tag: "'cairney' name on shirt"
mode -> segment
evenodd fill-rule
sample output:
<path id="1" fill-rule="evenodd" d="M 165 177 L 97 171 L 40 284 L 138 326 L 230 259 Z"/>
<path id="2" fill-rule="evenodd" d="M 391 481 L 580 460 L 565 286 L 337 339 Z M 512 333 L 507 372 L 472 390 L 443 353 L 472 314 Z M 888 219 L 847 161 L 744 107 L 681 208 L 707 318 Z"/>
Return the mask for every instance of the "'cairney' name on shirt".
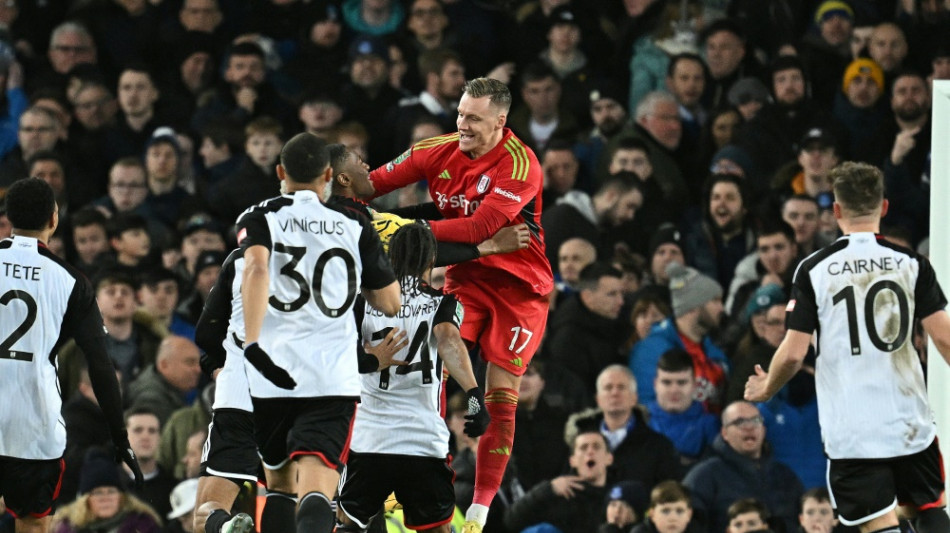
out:
<path id="1" fill-rule="evenodd" d="M 905 258 L 885 257 L 880 258 L 864 259 L 857 259 L 842 262 L 836 261 L 828 263 L 827 271 L 829 275 L 849 274 L 872 273 L 878 271 L 891 271 L 899 269 Z"/>
<path id="2" fill-rule="evenodd" d="M 332 234 L 341 235 L 345 232 L 342 221 L 313 220 L 306 218 L 294 218 L 285 220 L 279 222 L 280 229 L 284 232 L 295 232 L 299 231 L 308 232 L 316 234 Z"/>

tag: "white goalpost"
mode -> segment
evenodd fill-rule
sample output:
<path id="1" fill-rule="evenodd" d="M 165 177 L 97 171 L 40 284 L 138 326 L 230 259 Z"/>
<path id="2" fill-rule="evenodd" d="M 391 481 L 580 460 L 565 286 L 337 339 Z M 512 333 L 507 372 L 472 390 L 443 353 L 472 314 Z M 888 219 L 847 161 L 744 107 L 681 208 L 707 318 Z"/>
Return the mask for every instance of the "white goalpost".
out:
<path id="1" fill-rule="evenodd" d="M 950 230 L 950 80 L 938 80 L 933 82 L 932 101 L 932 140 L 931 147 L 930 232 L 929 257 L 945 293 L 950 293 L 950 235 L 944 231 Z M 950 368 L 944 363 L 934 345 L 930 341 L 928 349 L 928 360 L 933 362 L 928 365 L 928 393 L 936 419 L 941 451 L 944 457 L 950 457 L 950 380 Z M 948 479 L 948 488 L 950 488 L 950 476 Z"/>

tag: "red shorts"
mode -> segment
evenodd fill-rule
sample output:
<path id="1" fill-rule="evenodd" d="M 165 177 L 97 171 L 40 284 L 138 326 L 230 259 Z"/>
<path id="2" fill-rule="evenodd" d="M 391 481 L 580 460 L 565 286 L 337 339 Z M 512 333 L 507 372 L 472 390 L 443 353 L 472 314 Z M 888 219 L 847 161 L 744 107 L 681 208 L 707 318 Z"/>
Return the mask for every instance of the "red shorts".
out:
<path id="1" fill-rule="evenodd" d="M 491 284 L 479 279 L 466 278 L 463 287 L 456 283 L 449 283 L 446 288 L 464 305 L 464 319 L 460 330 L 462 338 L 479 346 L 482 358 L 505 369 L 513 375 L 520 376 L 524 374 L 544 335 L 549 307 L 548 296 L 535 294 L 522 284 Z"/>

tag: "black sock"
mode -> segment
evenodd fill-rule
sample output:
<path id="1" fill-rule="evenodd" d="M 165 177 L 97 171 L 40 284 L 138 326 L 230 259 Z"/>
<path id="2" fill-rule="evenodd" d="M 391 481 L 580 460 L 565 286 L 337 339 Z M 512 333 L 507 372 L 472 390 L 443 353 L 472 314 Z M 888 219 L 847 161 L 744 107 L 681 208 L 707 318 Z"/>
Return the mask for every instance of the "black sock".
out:
<path id="1" fill-rule="evenodd" d="M 268 491 L 266 496 L 263 510 L 261 515 L 260 528 L 261 533 L 286 533 L 295 530 L 295 522 L 296 500 L 295 495 L 274 491 Z"/>
<path id="2" fill-rule="evenodd" d="M 945 533 L 950 531 L 950 519 L 944 507 L 938 507 L 919 511 L 915 523 L 917 533 Z"/>
<path id="3" fill-rule="evenodd" d="M 220 533 L 222 525 L 232 517 L 228 512 L 222 509 L 215 509 L 208 517 L 206 521 L 205 528 L 205 533 Z"/>
<path id="4" fill-rule="evenodd" d="M 330 505 L 329 501 L 322 493 L 316 492 L 310 492 L 302 498 L 297 512 L 296 529 L 297 533 L 332 533 L 335 523 L 335 517 Z"/>

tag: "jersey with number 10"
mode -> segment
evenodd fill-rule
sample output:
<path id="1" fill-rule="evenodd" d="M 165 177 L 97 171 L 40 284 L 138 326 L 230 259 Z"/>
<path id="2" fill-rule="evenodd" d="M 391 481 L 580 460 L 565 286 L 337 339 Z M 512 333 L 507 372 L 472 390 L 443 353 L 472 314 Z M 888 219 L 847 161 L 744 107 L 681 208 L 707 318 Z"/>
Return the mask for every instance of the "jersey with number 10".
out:
<path id="1" fill-rule="evenodd" d="M 380 289 L 396 281 L 391 266 L 383 252 L 378 236 L 369 221 L 359 215 L 323 205 L 314 192 L 305 190 L 268 200 L 244 212 L 237 221 L 238 243 L 244 250 L 259 244 L 270 250 L 268 304 L 259 343 L 276 364 L 296 378 L 297 386 L 291 391 L 278 388 L 250 365 L 246 365 L 251 394 L 254 398 L 293 397 L 302 398 L 329 397 L 358 397 L 360 392 L 356 349 L 357 335 L 354 321 L 350 312 L 359 288 Z M 244 339 L 244 321 L 231 318 L 231 334 Z"/>
<path id="2" fill-rule="evenodd" d="M 403 302 L 399 313 L 394 317 L 388 317 L 366 304 L 357 315 L 363 339 L 377 345 L 395 327 L 407 332 L 409 344 L 394 355 L 394 360 L 408 362 L 406 366 L 393 366 L 382 371 L 361 375 L 361 405 L 356 414 L 350 448 L 355 452 L 405 455 L 444 458 L 448 453 L 449 432 L 442 417 L 442 364 L 437 352 L 437 342 L 433 331 L 439 324 L 450 323 L 459 328 L 463 318 L 462 305 L 451 295 L 424 285 L 416 291 L 402 294 Z"/>
<path id="3" fill-rule="evenodd" d="M 935 436 L 934 420 L 929 405 L 921 366 L 911 339 L 914 319 L 926 317 L 943 309 L 947 302 L 928 261 L 909 250 L 894 245 L 871 233 L 854 233 L 841 238 L 802 261 L 796 270 L 791 299 L 788 305 L 787 324 L 789 329 L 817 335 L 816 385 L 819 405 L 819 420 L 826 454 L 832 459 L 876 459 L 910 455 L 928 448 Z"/>
<path id="4" fill-rule="evenodd" d="M 491 209 L 504 215 L 509 222 L 526 223 L 531 233 L 529 248 L 506 254 L 497 254 L 450 266 L 448 277 L 455 280 L 470 278 L 497 279 L 502 276 L 513 276 L 529 285 L 532 292 L 543 296 L 553 289 L 553 277 L 544 250 L 544 235 L 540 224 L 543 177 L 540 165 L 533 151 L 523 143 L 506 127 L 501 142 L 486 154 L 473 160 L 459 150 L 459 136 L 457 132 L 420 141 L 388 164 L 371 172 L 370 177 L 378 196 L 418 181 L 427 180 L 429 191 L 439 210 L 446 219 L 471 217 L 477 209 Z M 438 239 L 453 241 L 452 235 Z"/>

